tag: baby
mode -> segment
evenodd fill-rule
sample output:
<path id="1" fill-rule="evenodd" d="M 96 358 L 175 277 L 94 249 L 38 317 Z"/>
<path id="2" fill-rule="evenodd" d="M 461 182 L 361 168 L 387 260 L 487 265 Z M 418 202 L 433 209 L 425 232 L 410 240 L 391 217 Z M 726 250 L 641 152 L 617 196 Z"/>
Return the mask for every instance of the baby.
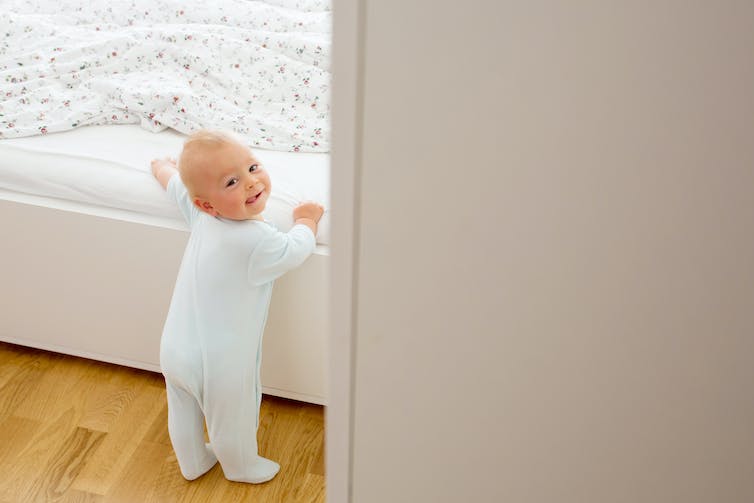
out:
<path id="1" fill-rule="evenodd" d="M 171 159 L 154 160 L 151 164 L 152 173 L 179 207 L 192 230 L 179 271 L 161 340 L 160 363 L 166 381 L 168 408 L 168 429 L 182 475 L 190 481 L 209 471 L 218 460 L 228 480 L 259 484 L 272 479 L 280 469 L 277 463 L 258 455 L 257 432 L 261 399 L 260 370 L 262 339 L 274 280 L 302 263 L 314 251 L 317 226 L 324 210 L 320 204 L 308 202 L 293 209 L 294 227 L 285 234 L 264 221 L 262 215 L 271 190 L 270 177 L 250 150 L 229 133 L 204 130 L 191 135 L 185 142 L 178 163 Z M 205 418 L 210 442 L 204 443 L 204 422 Z"/>

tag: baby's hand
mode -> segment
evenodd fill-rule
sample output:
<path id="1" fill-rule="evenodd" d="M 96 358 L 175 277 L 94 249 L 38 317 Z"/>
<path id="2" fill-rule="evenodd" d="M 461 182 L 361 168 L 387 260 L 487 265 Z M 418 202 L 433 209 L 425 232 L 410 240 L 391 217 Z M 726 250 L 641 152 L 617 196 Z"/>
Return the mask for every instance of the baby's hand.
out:
<path id="1" fill-rule="evenodd" d="M 324 207 L 316 202 L 307 202 L 299 205 L 293 211 L 293 217 L 295 221 L 302 219 L 309 219 L 317 223 L 321 218 L 324 212 Z"/>
<path id="2" fill-rule="evenodd" d="M 151 171 L 155 178 L 159 181 L 163 188 L 167 188 L 167 184 L 170 178 L 177 172 L 175 159 L 171 158 L 164 158 L 162 159 L 155 159 L 151 161 Z"/>

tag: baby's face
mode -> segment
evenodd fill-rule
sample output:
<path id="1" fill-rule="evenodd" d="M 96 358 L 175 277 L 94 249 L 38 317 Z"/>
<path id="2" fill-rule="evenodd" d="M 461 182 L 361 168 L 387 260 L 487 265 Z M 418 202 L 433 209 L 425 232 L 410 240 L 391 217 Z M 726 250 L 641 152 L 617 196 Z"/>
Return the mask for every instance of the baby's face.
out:
<path id="1" fill-rule="evenodd" d="M 197 197 L 193 200 L 200 209 L 212 215 L 234 220 L 262 219 L 261 214 L 269 197 L 271 186 L 269 175 L 247 147 L 232 142 L 220 146 L 207 155 L 202 163 L 204 167 L 196 176 Z"/>

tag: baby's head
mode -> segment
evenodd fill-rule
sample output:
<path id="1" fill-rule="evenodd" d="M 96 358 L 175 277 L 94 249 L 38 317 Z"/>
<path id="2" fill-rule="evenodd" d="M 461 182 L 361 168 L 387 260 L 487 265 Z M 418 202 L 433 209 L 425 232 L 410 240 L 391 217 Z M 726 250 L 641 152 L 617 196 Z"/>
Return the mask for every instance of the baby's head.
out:
<path id="1" fill-rule="evenodd" d="M 199 209 L 211 215 L 236 220 L 262 219 L 261 214 L 265 207 L 271 188 L 269 175 L 247 146 L 243 145 L 232 133 L 220 131 L 201 130 L 186 138 L 178 163 L 178 171 L 183 182 L 187 188 L 193 202 Z"/>

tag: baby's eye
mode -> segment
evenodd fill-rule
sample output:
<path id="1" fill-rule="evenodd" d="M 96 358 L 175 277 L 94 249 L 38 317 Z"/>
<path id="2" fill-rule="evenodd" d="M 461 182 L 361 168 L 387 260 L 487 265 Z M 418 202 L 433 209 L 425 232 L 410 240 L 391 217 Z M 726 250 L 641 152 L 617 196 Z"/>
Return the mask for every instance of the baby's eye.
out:
<path id="1" fill-rule="evenodd" d="M 252 172 L 254 172 L 258 170 L 259 167 L 258 164 L 253 164 L 249 167 L 249 171 Z"/>
<path id="2" fill-rule="evenodd" d="M 236 178 L 231 178 L 226 184 L 226 188 L 235 185 L 238 181 L 238 179 Z"/>

